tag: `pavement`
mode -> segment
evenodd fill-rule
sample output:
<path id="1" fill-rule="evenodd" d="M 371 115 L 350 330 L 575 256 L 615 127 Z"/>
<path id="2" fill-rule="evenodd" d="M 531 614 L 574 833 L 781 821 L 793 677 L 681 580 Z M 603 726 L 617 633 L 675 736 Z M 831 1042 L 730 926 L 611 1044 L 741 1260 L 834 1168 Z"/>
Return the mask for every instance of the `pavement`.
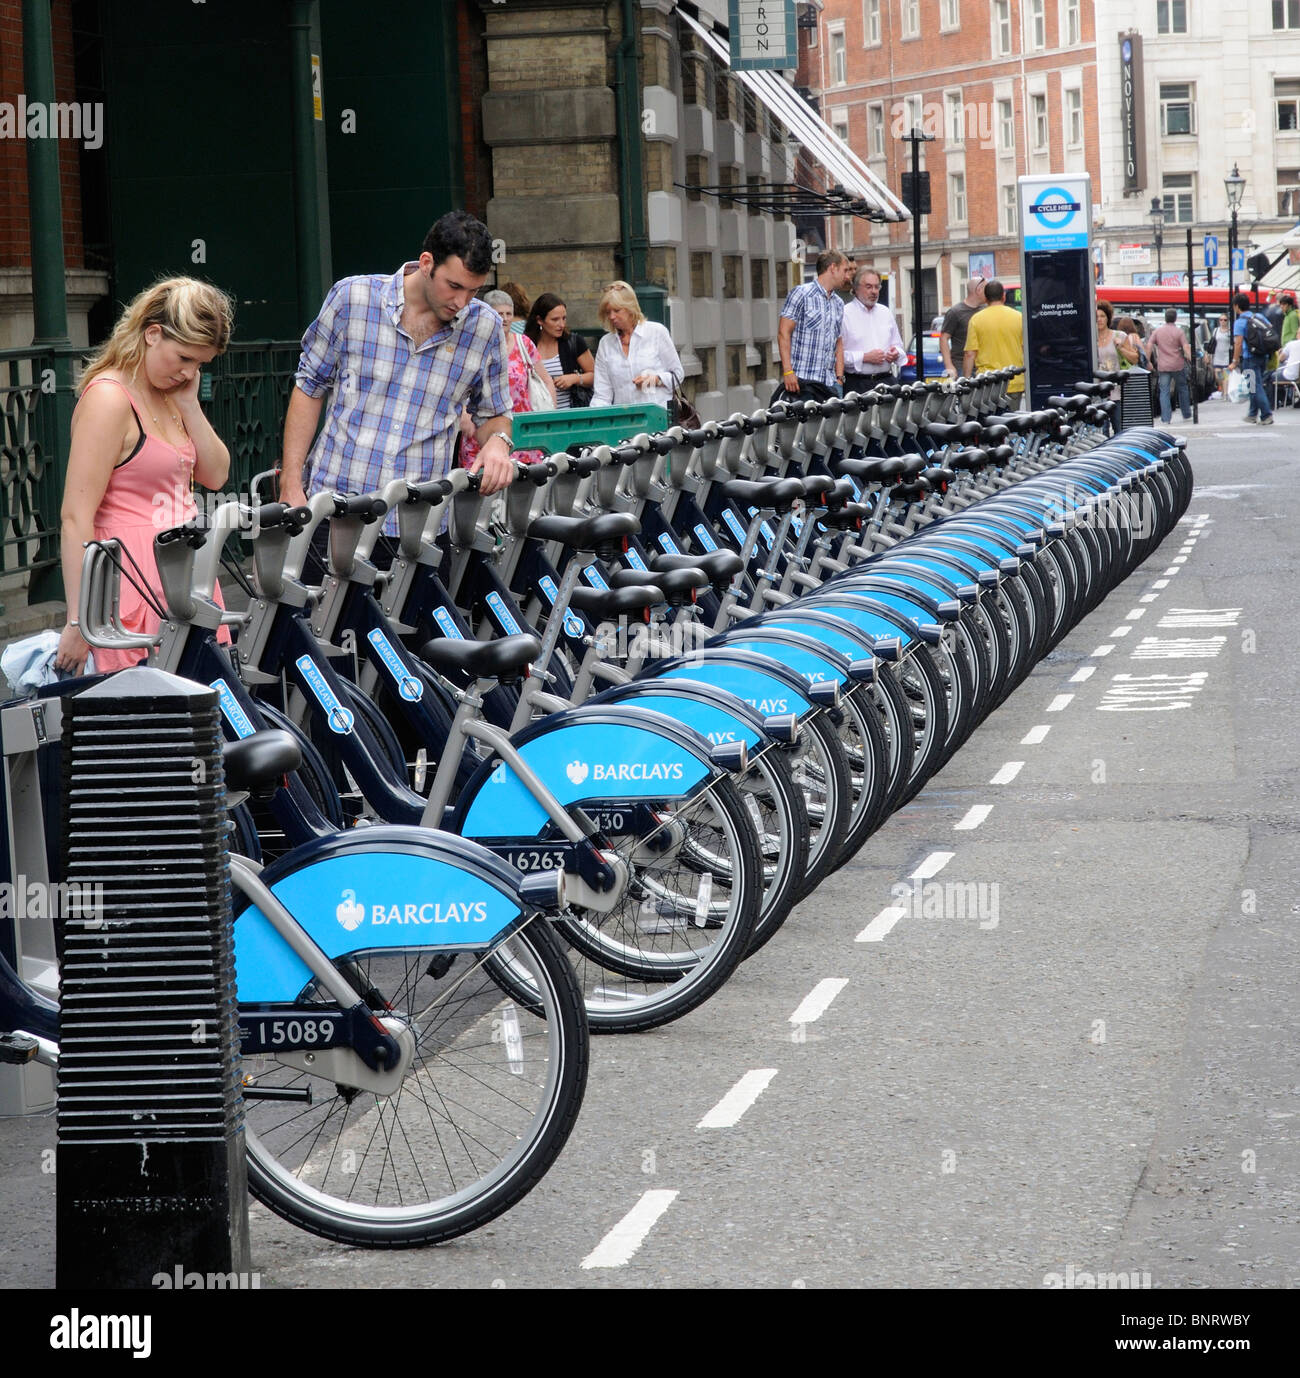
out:
<path id="1" fill-rule="evenodd" d="M 575 1132 L 547 1179 L 513 1210 L 477 1233 L 437 1249 L 378 1254 L 323 1242 L 252 1206 L 252 1250 L 263 1288 L 1084 1287 L 1287 1289 L 1300 1285 L 1297 987 L 1300 980 L 1296 831 L 1300 740 L 1292 725 L 1297 657 L 1289 597 L 1296 589 L 1300 412 L 1282 412 L 1273 428 L 1246 427 L 1241 408 L 1209 402 L 1186 433 L 1198 488 L 1179 530 L 1048 657 L 920 795 L 794 913 L 780 933 L 698 1012 L 651 1034 L 596 1040 L 586 1101 Z M 52 1120 L 0 1121 L 0 1215 L 6 1222 L 0 1286 L 49 1287 L 54 1275 Z M 715 1129 L 712 1111 L 737 1088 L 751 1090 L 741 1114 Z M 904 914 L 882 936 L 872 920 L 903 897 Z"/>

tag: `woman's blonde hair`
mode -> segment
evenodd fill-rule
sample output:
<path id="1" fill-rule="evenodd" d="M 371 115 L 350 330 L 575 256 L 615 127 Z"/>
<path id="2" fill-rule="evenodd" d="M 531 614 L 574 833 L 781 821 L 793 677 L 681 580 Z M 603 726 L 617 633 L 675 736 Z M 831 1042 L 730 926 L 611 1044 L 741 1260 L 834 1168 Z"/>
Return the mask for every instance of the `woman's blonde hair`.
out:
<path id="1" fill-rule="evenodd" d="M 166 336 L 181 345 L 213 349 L 219 355 L 227 348 L 233 325 L 233 304 L 226 294 L 210 284 L 187 277 L 174 277 L 157 282 L 134 298 L 120 317 L 111 335 L 89 360 L 78 386 L 78 394 L 97 376 L 109 370 L 119 371 L 134 378 L 144 357 L 146 346 L 145 333 L 149 326 L 158 325 Z"/>
<path id="2" fill-rule="evenodd" d="M 613 310 L 627 310 L 633 315 L 634 325 L 639 325 L 646 320 L 633 289 L 627 282 L 619 280 L 610 283 L 603 292 L 599 302 L 597 315 L 601 324 L 610 330 L 609 313 Z"/>

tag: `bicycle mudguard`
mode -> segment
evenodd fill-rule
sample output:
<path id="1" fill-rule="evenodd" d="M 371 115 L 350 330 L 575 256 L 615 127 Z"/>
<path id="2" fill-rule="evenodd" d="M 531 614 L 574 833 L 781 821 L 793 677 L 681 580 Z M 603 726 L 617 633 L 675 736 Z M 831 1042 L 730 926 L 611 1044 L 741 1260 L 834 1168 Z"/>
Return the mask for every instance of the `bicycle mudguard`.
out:
<path id="1" fill-rule="evenodd" d="M 484 949 L 506 932 L 526 912 L 518 891 L 519 874 L 482 847 L 431 829 L 377 826 L 315 841 L 293 850 L 260 873 L 260 879 L 328 958 L 392 948 Z M 235 955 L 239 1003 L 293 1003 L 315 977 L 256 905 L 236 891 Z"/>
<path id="2" fill-rule="evenodd" d="M 819 612 L 849 623 L 874 640 L 890 640 L 901 642 L 900 653 L 907 654 L 918 641 L 936 641 L 940 630 L 935 626 L 932 633 L 922 634 L 918 626 L 894 609 L 880 605 L 872 606 L 860 595 L 847 591 L 839 592 L 829 582 L 823 589 L 810 594 L 800 602 L 799 612 Z"/>
<path id="3" fill-rule="evenodd" d="M 859 599 L 868 606 L 897 613 L 923 635 L 922 628 L 929 627 L 941 631 L 942 624 L 938 622 L 935 615 L 918 601 L 893 593 L 871 588 L 864 588 L 838 580 L 826 586 L 828 592 L 833 589 L 837 595 L 847 598 Z"/>
<path id="4" fill-rule="evenodd" d="M 687 726 L 663 714 L 633 707 L 584 705 L 552 714 L 526 727 L 511 740 L 524 762 L 563 807 L 613 799 L 624 801 L 688 798 L 721 774 L 710 758 L 710 742 Z M 485 761 L 462 791 L 452 819 L 455 831 L 469 838 L 538 837 L 552 819 L 509 763 Z"/>
<path id="5" fill-rule="evenodd" d="M 831 614 L 796 605 L 737 624 L 736 631 L 744 630 L 751 626 L 765 630 L 794 632 L 812 637 L 821 644 L 841 653 L 851 661 L 863 659 L 875 654 L 873 638 L 864 631 Z"/>
<path id="6" fill-rule="evenodd" d="M 830 680 L 837 682 L 848 691 L 859 680 L 850 673 L 851 662 L 849 658 L 805 632 L 780 631 L 764 627 L 742 629 L 734 628 L 710 643 L 773 658 L 788 669 L 793 670 L 811 685 Z"/>
<path id="7" fill-rule="evenodd" d="M 642 672 L 648 678 L 675 680 L 698 680 L 726 690 L 741 699 L 763 716 L 793 713 L 801 720 L 814 709 L 807 682 L 800 675 L 784 666 L 774 657 L 723 646 L 700 648 L 689 656 L 663 662 Z"/>
<path id="8" fill-rule="evenodd" d="M 704 736 L 713 745 L 742 741 L 750 750 L 767 741 L 763 716 L 734 695 L 714 685 L 697 680 L 640 680 L 610 688 L 593 697 L 589 703 L 616 703 L 666 714 Z"/>

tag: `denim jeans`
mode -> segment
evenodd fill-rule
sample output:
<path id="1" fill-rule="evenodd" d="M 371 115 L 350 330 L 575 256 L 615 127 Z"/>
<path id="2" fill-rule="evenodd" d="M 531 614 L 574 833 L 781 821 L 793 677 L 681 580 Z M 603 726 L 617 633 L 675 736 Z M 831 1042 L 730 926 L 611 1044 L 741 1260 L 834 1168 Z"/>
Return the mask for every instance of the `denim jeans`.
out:
<path id="1" fill-rule="evenodd" d="M 1251 356 L 1244 356 L 1242 360 L 1242 371 L 1246 376 L 1250 391 L 1247 416 L 1264 418 L 1272 415 L 1272 408 L 1269 402 L 1263 376 L 1265 360 Z"/>
<path id="2" fill-rule="evenodd" d="M 1158 380 L 1160 415 L 1163 423 L 1168 423 L 1171 418 L 1171 389 L 1176 381 L 1178 403 L 1183 420 L 1191 417 L 1190 391 L 1187 378 L 1186 368 L 1176 371 L 1160 371 L 1157 376 Z"/>

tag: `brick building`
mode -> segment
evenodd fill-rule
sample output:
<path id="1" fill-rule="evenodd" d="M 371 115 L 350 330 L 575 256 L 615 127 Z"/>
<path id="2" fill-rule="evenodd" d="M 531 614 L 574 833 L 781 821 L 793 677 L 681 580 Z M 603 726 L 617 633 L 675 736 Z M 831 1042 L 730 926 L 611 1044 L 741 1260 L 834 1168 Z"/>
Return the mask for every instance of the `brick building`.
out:
<path id="1" fill-rule="evenodd" d="M 924 322 L 961 298 L 972 272 L 1015 280 L 1020 265 L 1015 186 L 1019 175 L 1087 171 L 1099 187 L 1096 59 L 1093 4 L 1084 0 L 826 0 L 803 35 L 800 74 L 828 123 L 888 186 L 898 192 L 911 152 L 902 137 L 914 126 L 936 137 L 921 146 L 921 168 L 930 174 L 931 212 L 922 217 L 922 286 Z M 909 333 L 913 290 L 911 224 L 882 225 L 845 217 L 828 225 L 829 242 L 890 274 L 890 300 Z"/>

